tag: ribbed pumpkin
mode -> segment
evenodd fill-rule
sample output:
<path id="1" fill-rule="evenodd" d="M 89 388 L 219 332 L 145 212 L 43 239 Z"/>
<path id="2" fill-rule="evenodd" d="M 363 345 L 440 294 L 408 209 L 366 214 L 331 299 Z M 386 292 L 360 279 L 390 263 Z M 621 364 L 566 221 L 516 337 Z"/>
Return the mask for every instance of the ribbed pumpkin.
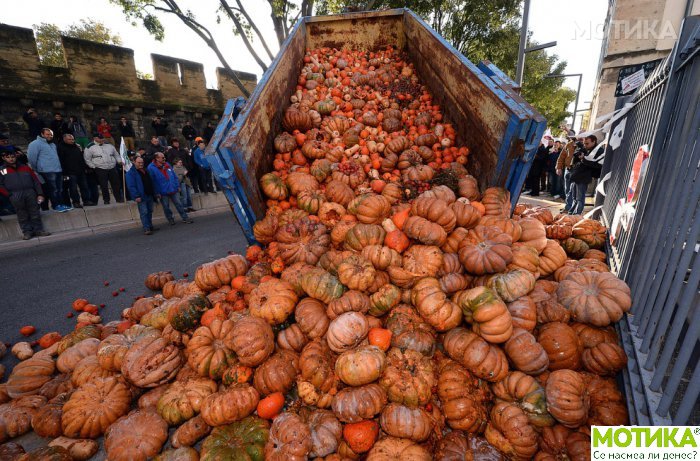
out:
<path id="1" fill-rule="evenodd" d="M 187 346 L 187 357 L 189 366 L 201 376 L 213 379 L 220 379 L 225 371 L 236 363 L 236 356 L 232 349 L 233 339 L 234 321 L 214 319 L 209 326 L 200 326 L 194 333 Z"/>
<path id="2" fill-rule="evenodd" d="M 250 314 L 266 321 L 271 325 L 278 325 L 284 322 L 290 314 L 294 312 L 298 297 L 292 285 L 285 281 L 272 278 L 261 283 L 253 291 L 250 296 L 249 304 Z"/>
<path id="3" fill-rule="evenodd" d="M 196 328 L 199 324 L 200 319 L 205 311 L 211 308 L 212 306 L 208 298 L 200 294 L 195 294 L 186 296 L 170 306 L 168 310 L 168 321 L 173 328 L 178 331 L 183 332 Z"/>
<path id="4" fill-rule="evenodd" d="M 563 266 L 567 259 L 566 253 L 559 243 L 554 240 L 547 240 L 547 244 L 540 256 L 540 262 L 539 271 L 542 276 L 546 276 L 553 273 L 562 266 Z"/>
<path id="5" fill-rule="evenodd" d="M 572 315 L 575 320 L 597 326 L 604 327 L 621 319 L 624 313 L 629 311 L 631 307 L 631 295 L 630 290 L 626 283 L 608 272 L 590 272 L 571 273 L 558 285 L 557 294 L 560 302 L 571 311 Z"/>
<path id="6" fill-rule="evenodd" d="M 157 406 L 157 413 L 171 426 L 176 426 L 193 417 L 198 413 L 205 398 L 217 391 L 217 384 L 212 380 L 205 378 L 193 378 L 184 382 L 176 381 L 170 385 L 158 401 Z"/>
<path id="7" fill-rule="evenodd" d="M 582 240 L 575 238 L 568 238 L 560 242 L 562 248 L 566 251 L 567 255 L 573 258 L 578 259 L 582 258 L 589 249 L 589 246 Z"/>
<path id="8" fill-rule="evenodd" d="M 459 306 L 448 298 L 445 292 L 442 291 L 438 280 L 431 277 L 427 277 L 420 280 L 416 283 L 411 291 L 411 302 L 416 308 L 418 312 L 425 321 L 438 331 L 447 331 L 459 325 L 462 319 L 462 313 Z"/>
<path id="9" fill-rule="evenodd" d="M 348 387 L 341 390 L 333 397 L 332 404 L 332 408 L 333 412 L 338 419 L 345 423 L 352 423 L 359 422 L 365 419 L 370 419 L 380 413 L 388 401 L 387 394 L 383 387 L 375 383 L 357 387 Z"/>
<path id="10" fill-rule="evenodd" d="M 386 231 L 381 226 L 373 224 L 357 224 L 348 231 L 345 237 L 345 247 L 350 250 L 361 252 L 366 247 L 372 245 L 382 245 L 386 236 Z"/>
<path id="11" fill-rule="evenodd" d="M 509 302 L 515 301 L 519 298 L 528 294 L 534 289 L 536 280 L 532 273 L 523 269 L 516 269 L 504 273 L 500 273 L 490 277 L 487 286 L 496 292 L 504 301 Z"/>
<path id="12" fill-rule="evenodd" d="M 551 322 L 544 325 L 539 328 L 538 341 L 543 347 L 549 358 L 549 369 L 553 370 L 568 369 L 575 370 L 580 368 L 583 349 L 579 339 L 574 330 L 564 323 L 558 322 Z"/>
<path id="13" fill-rule="evenodd" d="M 269 437 L 269 423 L 261 418 L 250 416 L 233 423 L 213 428 L 211 434 L 203 441 L 199 460 L 210 461 L 228 459 L 242 459 L 261 460 L 264 456 L 264 449 Z"/>
<path id="14" fill-rule="evenodd" d="M 442 227 L 446 233 L 450 233 L 456 226 L 457 218 L 453 210 L 445 200 L 421 196 L 412 202 L 411 215 L 418 216 L 426 219 Z"/>
<path id="15" fill-rule="evenodd" d="M 388 218 L 391 210 L 391 203 L 389 199 L 382 195 L 372 194 L 367 194 L 357 198 L 348 204 L 348 212 L 355 215 L 360 223 L 369 224 L 380 224 L 384 219 Z"/>
<path id="16" fill-rule="evenodd" d="M 546 407 L 545 391 L 535 378 L 519 371 L 514 371 L 509 373 L 506 378 L 492 386 L 493 393 L 498 399 L 516 404 L 519 408 L 523 410 L 527 416 L 530 423 L 537 427 L 548 427 L 554 425 L 555 421 L 549 413 Z"/>
<path id="17" fill-rule="evenodd" d="M 275 200 L 286 200 L 289 194 L 288 189 L 281 177 L 274 173 L 267 173 L 260 178 L 260 183 L 263 193 L 269 198 Z"/>
<path id="18" fill-rule="evenodd" d="M 16 365 L 8 378 L 6 390 L 7 394 L 12 398 L 16 398 L 36 394 L 43 385 L 51 380 L 51 377 L 55 369 L 55 365 L 53 359 L 49 356 L 35 356 Z"/>
<path id="19" fill-rule="evenodd" d="M 532 458 L 538 450 L 538 435 L 533 426 L 528 423 L 527 415 L 516 405 L 508 402 L 500 401 L 491 409 L 490 420 L 485 433 L 486 439 L 509 459 L 518 460 L 524 460 Z"/>
<path id="20" fill-rule="evenodd" d="M 589 397 L 584 380 L 580 374 L 574 371 L 567 369 L 552 371 L 548 378 L 545 389 L 548 411 L 558 422 L 567 427 L 575 428 L 585 423 L 588 415 L 589 405 Z"/>
<path id="21" fill-rule="evenodd" d="M 460 242 L 459 247 L 459 258 L 465 268 L 470 274 L 481 275 L 500 272 L 504 271 L 513 258 L 512 249 L 511 251 L 512 240 L 510 236 L 501 232 L 499 228 L 491 227 L 478 226 L 469 231 L 465 239 Z"/>
<path id="22" fill-rule="evenodd" d="M 391 284 L 384 285 L 377 291 L 370 296 L 370 305 L 368 313 L 371 315 L 378 317 L 382 316 L 392 308 L 399 304 L 401 296 L 401 290 L 397 287 Z"/>
<path id="23" fill-rule="evenodd" d="M 437 394 L 442 405 L 442 409 L 448 424 L 452 429 L 464 431 L 470 433 L 482 433 L 488 421 L 488 404 L 491 399 L 491 393 L 485 382 L 475 377 L 464 367 L 453 360 L 443 359 L 438 366 L 439 371 L 437 387 Z"/>
<path id="24" fill-rule="evenodd" d="M 350 350 L 341 354 L 336 361 L 335 366 L 335 374 L 346 384 L 352 386 L 359 386 L 376 381 L 382 374 L 384 370 L 386 362 L 386 357 L 383 351 L 375 346 L 361 346 L 356 349 Z"/>
<path id="25" fill-rule="evenodd" d="M 606 229 L 599 221 L 590 219 L 584 219 L 574 224 L 572 231 L 572 236 L 585 242 L 591 249 L 601 249 L 605 245 Z"/>
<path id="26" fill-rule="evenodd" d="M 350 255 L 339 264 L 337 271 L 339 280 L 351 290 L 366 291 L 372 283 L 376 275 L 375 269 L 371 262 L 359 255 Z"/>
<path id="27" fill-rule="evenodd" d="M 454 328 L 447 333 L 444 338 L 443 343 L 446 353 L 453 359 L 464 366 L 472 373 L 476 376 L 491 382 L 497 382 L 504 378 L 508 372 L 508 362 L 505 354 L 500 348 L 489 343 L 476 334 L 464 328 Z"/>
<path id="28" fill-rule="evenodd" d="M 264 396 L 277 392 L 287 393 L 293 385 L 299 372 L 299 356 L 295 353 L 290 351 L 282 350 L 272 355 L 264 362 L 256 368 L 253 380 L 255 388 Z"/>
<path id="29" fill-rule="evenodd" d="M 130 410 L 131 393 L 127 384 L 115 377 L 96 379 L 85 384 L 75 391 L 63 407 L 62 422 L 63 434 L 68 437 L 77 438 L 96 438 L 103 434 L 107 427 Z"/>
<path id="30" fill-rule="evenodd" d="M 478 287 L 472 289 L 459 292 L 453 296 L 453 300 L 461 309 L 467 322 L 471 324 L 474 331 L 487 341 L 491 343 L 502 343 L 508 340 L 513 333 L 512 319 L 506 305 L 498 296 L 495 292 L 488 288 L 484 287 Z"/>
<path id="31" fill-rule="evenodd" d="M 204 401 L 201 408 L 201 416 L 208 425 L 213 426 L 220 426 L 233 423 L 244 418 L 252 413 L 255 409 L 259 400 L 259 395 L 254 387 L 244 384 L 239 384 L 209 395 Z"/>
<path id="32" fill-rule="evenodd" d="M 455 216 L 456 222 L 456 226 L 461 227 L 466 229 L 470 229 L 478 225 L 481 218 L 481 214 L 478 209 L 469 204 L 468 199 L 460 198 L 450 205 L 451 208 Z"/>
<path id="33" fill-rule="evenodd" d="M 248 264 L 244 257 L 239 255 L 231 255 L 223 258 L 203 264 L 196 270 L 195 277 L 195 282 L 199 288 L 205 291 L 212 291 L 224 285 L 228 285 L 236 277 L 245 274 L 248 269 Z"/>
<path id="34" fill-rule="evenodd" d="M 299 262 L 305 263 L 311 265 L 315 265 L 318 261 L 321 255 L 325 253 L 330 247 L 331 240 L 326 228 L 323 224 L 310 220 L 307 216 L 296 220 L 279 228 L 275 235 L 275 241 L 277 242 L 281 257 L 285 264 L 290 265 Z"/>
<path id="35" fill-rule="evenodd" d="M 392 332 L 391 345 L 398 348 L 415 350 L 427 356 L 432 356 L 435 348 L 436 333 L 430 325 L 424 321 L 412 307 L 406 304 L 401 304 L 391 310 L 386 320 L 386 328 Z"/>
<path id="36" fill-rule="evenodd" d="M 311 432 L 309 427 L 298 414 L 288 412 L 284 412 L 275 418 L 271 427 L 268 440 L 265 446 L 264 453 L 266 460 L 274 461 L 307 459 L 308 455 L 312 448 Z"/>
<path id="37" fill-rule="evenodd" d="M 146 278 L 144 283 L 147 288 L 153 291 L 158 291 L 162 290 L 165 284 L 170 281 L 174 281 L 174 277 L 171 272 L 162 271 L 149 274 Z"/>
<path id="38" fill-rule="evenodd" d="M 514 329 L 515 328 L 521 328 L 531 332 L 533 331 L 537 323 L 537 307 L 531 297 L 527 296 L 523 296 L 512 302 L 506 304 L 511 316 Z"/>
<path id="39" fill-rule="evenodd" d="M 303 298 L 297 305 L 295 309 L 295 320 L 302 332 L 311 340 L 322 337 L 327 331 L 330 320 L 326 313 L 326 306 L 321 302 L 312 298 Z"/>
<path id="40" fill-rule="evenodd" d="M 268 358 L 274 350 L 274 334 L 269 324 L 262 319 L 251 316 L 246 316 L 234 323 L 230 338 L 227 335 L 227 343 L 236 354 L 238 360 L 242 365 L 252 367 L 258 366 Z"/>
<path id="41" fill-rule="evenodd" d="M 546 246 L 548 236 L 544 225 L 538 220 L 530 218 L 525 218 L 518 222 L 521 228 L 522 232 L 518 241 L 537 250 L 538 253 L 542 252 Z"/>
<path id="42" fill-rule="evenodd" d="M 307 295 L 311 297 L 319 300 L 327 304 L 343 295 L 345 288 L 337 278 L 324 270 L 319 268 L 315 268 L 304 273 L 301 277 L 301 284 L 302 288 Z"/>
<path id="43" fill-rule="evenodd" d="M 389 400 L 410 407 L 422 406 L 428 403 L 431 397 L 431 391 L 435 383 L 435 372 L 432 360 L 418 352 L 409 349 L 404 351 L 397 348 L 391 348 L 387 354 L 387 360 L 386 367 L 379 383 L 387 392 Z"/>
<path id="44" fill-rule="evenodd" d="M 508 357 L 516 369 L 531 375 L 537 375 L 543 373 L 549 367 L 549 358 L 546 352 L 542 346 L 529 331 L 520 328 L 515 328 L 511 337 L 505 344 L 504 349 Z"/>
<path id="45" fill-rule="evenodd" d="M 431 415 L 426 411 L 420 408 L 412 408 L 394 403 L 389 403 L 382 411 L 380 418 L 380 424 L 384 432 L 391 436 L 421 442 L 427 439 L 430 435 L 434 427 L 435 423 Z"/>

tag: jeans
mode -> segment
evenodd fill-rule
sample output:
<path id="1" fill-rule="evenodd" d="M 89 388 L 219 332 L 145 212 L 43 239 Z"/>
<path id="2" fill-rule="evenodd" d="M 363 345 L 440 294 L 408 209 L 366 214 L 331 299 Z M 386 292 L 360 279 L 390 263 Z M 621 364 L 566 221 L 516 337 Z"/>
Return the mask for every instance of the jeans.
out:
<path id="1" fill-rule="evenodd" d="M 112 191 L 117 201 L 120 202 L 124 200 L 121 191 L 121 183 L 116 167 L 107 170 L 107 169 L 94 168 L 102 193 L 103 200 L 105 204 L 110 204 L 110 197 L 108 183 L 112 186 Z"/>
<path id="2" fill-rule="evenodd" d="M 175 193 L 170 195 L 162 195 L 160 199 L 164 212 L 165 216 L 169 222 L 174 222 L 173 214 L 170 207 L 170 202 L 174 205 L 178 213 L 183 220 L 187 220 L 188 216 L 180 201 L 179 197 L 179 193 Z"/>
<path id="3" fill-rule="evenodd" d="M 42 231 L 43 227 L 40 214 L 40 208 L 37 202 L 37 196 L 35 190 L 27 189 L 29 190 L 14 191 L 10 197 L 10 201 L 15 209 L 17 214 L 17 219 L 21 229 L 24 234 L 30 234 Z"/>
<path id="4" fill-rule="evenodd" d="M 51 206 L 55 209 L 58 205 L 62 205 L 63 201 L 62 197 L 63 193 L 63 175 L 60 173 L 40 173 L 45 182 L 43 186 L 47 197 L 51 201 Z"/>
<path id="5" fill-rule="evenodd" d="M 92 201 L 90 195 L 88 191 L 88 186 L 86 177 L 85 173 L 80 175 L 67 175 L 69 182 L 69 186 L 70 196 L 71 200 L 74 205 L 80 205 L 80 199 L 82 198 L 83 203 Z M 80 195 L 78 195 L 78 188 L 80 191 Z"/>
<path id="6" fill-rule="evenodd" d="M 564 188 L 566 201 L 565 202 L 565 210 L 570 211 L 572 207 L 573 201 L 573 194 L 571 190 L 571 180 L 570 182 L 571 173 L 569 169 L 566 169 L 564 173 Z"/>
<path id="7" fill-rule="evenodd" d="M 180 189 L 179 196 L 180 202 L 184 208 L 192 208 L 192 203 L 190 189 L 188 185 L 184 183 L 180 183 Z"/>
<path id="8" fill-rule="evenodd" d="M 99 194 L 98 187 L 99 184 L 96 173 L 92 170 L 88 170 L 87 174 L 86 172 L 87 190 L 90 203 L 91 202 L 97 204 L 99 198 Z"/>
<path id="9" fill-rule="evenodd" d="M 199 177 L 200 191 L 203 192 L 214 192 L 213 184 L 212 179 L 212 171 L 209 169 L 204 169 L 200 167 L 199 173 Z"/>
<path id="10" fill-rule="evenodd" d="M 571 187 L 573 199 L 572 209 L 569 211 L 573 214 L 582 214 L 585 204 L 586 192 L 588 185 L 587 183 L 572 183 Z"/>
<path id="11" fill-rule="evenodd" d="M 152 222 L 152 217 L 154 205 L 154 198 L 151 196 L 144 196 L 137 204 L 139 212 L 139 215 L 144 231 L 152 230 L 153 227 Z"/>

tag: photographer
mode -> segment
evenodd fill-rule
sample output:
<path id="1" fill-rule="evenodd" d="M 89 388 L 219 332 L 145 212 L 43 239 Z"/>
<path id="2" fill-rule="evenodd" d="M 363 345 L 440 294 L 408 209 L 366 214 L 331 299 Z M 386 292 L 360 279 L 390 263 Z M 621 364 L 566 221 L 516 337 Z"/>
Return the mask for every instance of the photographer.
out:
<path id="1" fill-rule="evenodd" d="M 558 158 L 556 164 L 556 174 L 561 177 L 563 177 L 563 189 L 565 200 L 565 205 L 561 210 L 562 213 L 567 213 L 571 210 L 573 201 L 573 194 L 570 192 L 571 188 L 571 183 L 570 179 L 572 163 L 574 158 L 574 153 L 576 149 L 576 140 L 575 136 L 569 136 L 567 143 L 563 148 L 561 153 Z"/>
<path id="2" fill-rule="evenodd" d="M 574 153 L 573 166 L 571 170 L 571 188 L 573 196 L 573 203 L 569 213 L 572 214 L 582 214 L 585 204 L 586 191 L 593 178 L 599 178 L 605 155 L 605 145 L 599 145 L 596 135 L 590 135 L 583 139 L 583 144 L 577 143 L 577 148 Z"/>

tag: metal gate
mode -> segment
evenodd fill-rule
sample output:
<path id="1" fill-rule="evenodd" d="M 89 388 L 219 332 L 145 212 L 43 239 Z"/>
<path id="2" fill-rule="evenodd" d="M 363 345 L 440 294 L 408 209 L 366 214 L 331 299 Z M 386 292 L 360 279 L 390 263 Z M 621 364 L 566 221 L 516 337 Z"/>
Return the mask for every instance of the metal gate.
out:
<path id="1" fill-rule="evenodd" d="M 632 312 L 620 324 L 620 333 L 630 361 L 623 377 L 632 424 L 647 425 L 700 425 L 698 398 L 700 391 L 699 343 L 700 327 L 700 258 L 698 254 L 700 233 L 700 16 L 686 18 L 676 47 L 669 57 L 653 73 L 634 98 L 632 108 L 611 125 L 611 134 L 624 130 L 619 147 L 609 147 L 601 176 L 612 173 L 604 185 L 605 196 L 602 202 L 601 219 L 613 232 L 618 231 L 614 245 L 608 242 L 611 269 L 630 285 L 633 298 Z M 639 180 L 633 214 L 621 214 L 620 199 L 626 199 L 634 163 L 640 147 L 648 145 L 650 153 L 645 173 Z M 625 224 L 613 227 L 618 221 Z"/>

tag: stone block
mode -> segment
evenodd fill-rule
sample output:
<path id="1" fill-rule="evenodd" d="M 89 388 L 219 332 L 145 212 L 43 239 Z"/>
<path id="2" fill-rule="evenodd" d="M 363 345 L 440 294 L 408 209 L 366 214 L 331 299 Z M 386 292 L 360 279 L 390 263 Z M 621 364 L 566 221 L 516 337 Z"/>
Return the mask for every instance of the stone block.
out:
<path id="1" fill-rule="evenodd" d="M 183 117 L 185 116 L 185 112 L 181 110 L 179 110 L 175 112 L 175 115 L 179 117 Z"/>
<path id="2" fill-rule="evenodd" d="M 27 107 L 31 107 L 34 103 L 35 102 L 31 99 L 20 99 L 21 106 L 22 105 Z"/>
<path id="3" fill-rule="evenodd" d="M 93 105 L 88 103 L 82 103 L 81 106 L 84 111 L 93 111 Z"/>
<path id="4" fill-rule="evenodd" d="M 62 101 L 52 101 L 52 105 L 54 109 L 64 109 L 65 107 L 65 103 Z"/>
<path id="5" fill-rule="evenodd" d="M 88 221 L 84 209 L 75 209 L 64 213 L 56 213 L 54 212 L 42 213 L 42 221 L 46 230 L 53 233 L 84 228 L 88 227 Z"/>
<path id="6" fill-rule="evenodd" d="M 22 238 L 22 233 L 19 226 L 15 215 L 10 216 L 3 216 L 0 222 L 0 242 L 16 241 Z"/>
<path id="7" fill-rule="evenodd" d="M 194 118 L 199 119 L 203 118 L 202 117 L 202 113 L 196 112 L 194 114 Z"/>
<path id="8" fill-rule="evenodd" d="M 162 116 L 166 113 L 165 112 L 163 109 L 156 109 L 156 114 Z"/>
<path id="9" fill-rule="evenodd" d="M 127 204 L 111 204 L 113 205 L 84 208 L 87 219 L 88 226 L 92 227 L 109 224 L 134 220 L 130 208 Z M 138 215 L 136 217 L 138 220 Z"/>
<path id="10" fill-rule="evenodd" d="M 134 109 L 133 107 L 133 112 L 136 114 L 143 114 L 143 108 L 139 107 L 135 107 Z"/>
<path id="11" fill-rule="evenodd" d="M 116 105 L 109 105 L 108 107 L 108 111 L 112 113 L 119 112 L 120 108 L 120 106 Z"/>

